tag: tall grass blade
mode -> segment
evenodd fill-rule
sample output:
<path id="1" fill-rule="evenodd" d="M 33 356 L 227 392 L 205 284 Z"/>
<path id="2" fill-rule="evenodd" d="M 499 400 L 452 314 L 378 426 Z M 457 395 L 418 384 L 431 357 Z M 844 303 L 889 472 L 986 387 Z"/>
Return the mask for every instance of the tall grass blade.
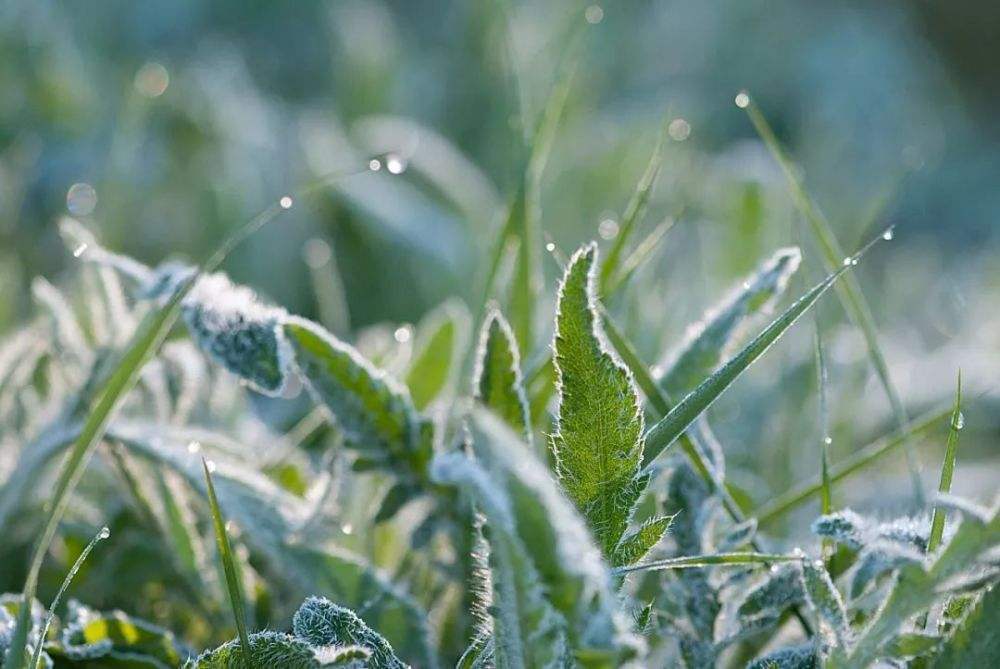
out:
<path id="1" fill-rule="evenodd" d="M 829 423 L 827 397 L 828 387 L 828 375 L 822 338 L 817 320 L 817 329 L 815 334 L 814 345 L 818 392 L 818 408 L 821 444 L 821 514 L 826 515 L 832 512 L 832 486 L 829 473 L 829 447 L 832 442 L 829 431 Z"/>
<path id="2" fill-rule="evenodd" d="M 960 432 L 964 426 L 964 419 L 961 409 L 962 390 L 961 385 L 961 371 L 958 376 L 954 408 L 952 412 L 945 454 L 940 477 L 938 492 L 946 494 L 950 492 L 953 478 Z M 939 547 L 943 535 L 946 510 L 938 506 L 934 508 L 931 530 L 928 543 L 928 552 L 932 553 Z"/>
<path id="3" fill-rule="evenodd" d="M 952 412 L 951 406 L 931 410 L 912 420 L 904 430 L 897 430 L 863 447 L 842 462 L 830 466 L 829 477 L 831 485 L 840 481 L 868 467 L 911 440 L 925 434 L 947 418 Z M 818 476 L 797 486 L 763 506 L 754 514 L 761 525 L 771 522 L 823 491 L 822 478 Z"/>
<path id="4" fill-rule="evenodd" d="M 235 561 L 226 528 L 226 524 L 219 506 L 211 474 L 212 466 L 204 457 L 202 461 L 204 472 L 207 495 L 220 556 L 225 574 L 228 592 L 242 651 L 243 665 L 251 668 L 255 666 L 252 657 L 246 618 L 245 599 L 243 594 L 238 566 Z"/>
<path id="5" fill-rule="evenodd" d="M 669 121 L 665 120 L 662 124 L 649 161 L 623 213 L 619 230 L 601 268 L 599 281 L 600 295 L 606 295 L 609 288 L 618 278 L 626 245 L 645 213 L 663 162 L 663 150 Z"/>
<path id="6" fill-rule="evenodd" d="M 43 651 L 44 641 L 48 635 L 48 631 L 54 618 L 56 609 L 61 602 L 62 598 L 89 555 L 98 543 L 111 535 L 108 527 L 103 527 L 92 539 L 80 554 L 67 574 L 61 586 L 50 605 L 39 635 L 39 642 L 34 651 L 30 665 L 31 669 L 36 669 L 40 666 L 41 656 Z"/>
<path id="7" fill-rule="evenodd" d="M 845 255 L 828 221 L 806 190 L 800 178 L 764 116 L 751 98 L 746 107 L 749 118 L 784 174 L 789 185 L 794 203 L 809 223 L 810 229 L 821 250 L 827 271 L 833 271 L 841 262 Z M 850 276 L 836 288 L 838 297 L 851 319 L 861 331 L 867 346 L 869 357 L 891 406 L 895 418 L 900 428 L 904 431 L 908 418 L 900 396 L 891 379 L 889 370 L 878 340 L 877 328 L 870 308 L 856 277 Z M 911 448 L 907 446 L 905 451 L 917 502 L 922 502 L 923 496 L 917 465 Z"/>

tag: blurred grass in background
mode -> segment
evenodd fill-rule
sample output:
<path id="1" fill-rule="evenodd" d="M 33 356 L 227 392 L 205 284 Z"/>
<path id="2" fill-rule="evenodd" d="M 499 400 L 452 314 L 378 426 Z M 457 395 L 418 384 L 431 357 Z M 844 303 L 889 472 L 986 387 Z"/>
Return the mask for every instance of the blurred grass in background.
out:
<path id="1" fill-rule="evenodd" d="M 227 264 L 231 275 L 299 314 L 322 315 L 333 264 L 341 275 L 353 328 L 381 321 L 408 323 L 448 296 L 472 297 L 483 254 L 521 173 L 523 130 L 534 126 L 566 51 L 567 36 L 586 21 L 575 78 L 542 186 L 542 226 L 563 249 L 595 236 L 612 237 L 629 193 L 642 171 L 666 113 L 671 124 L 665 162 L 644 226 L 648 230 L 669 215 L 679 222 L 643 274 L 667 290 L 630 295 L 629 324 L 648 361 L 657 359 L 709 305 L 777 246 L 802 243 L 806 257 L 798 289 L 818 277 L 820 262 L 792 204 L 783 177 L 733 98 L 748 89 L 802 169 L 806 183 L 848 250 L 888 223 L 898 224 L 896 241 L 878 250 L 860 271 L 895 379 L 912 413 L 948 401 L 957 367 L 962 367 L 971 402 L 954 491 L 965 496 L 995 488 L 998 465 L 994 403 L 998 365 L 1000 150 L 995 118 L 999 9 L 991 3 L 636 1 L 588 7 L 577 2 L 305 1 L 290 3 L 198 2 L 37 2 L 5 2 L 0 14 L 0 331 L 8 332 L 30 312 L 32 276 L 59 282 L 73 262 L 59 240 L 55 222 L 67 212 L 85 221 L 108 246 L 153 264 L 168 256 L 196 258 L 279 194 L 326 173 L 363 168 L 370 156 L 395 153 L 408 170 L 345 179 L 250 240 Z M 735 470 L 731 477 L 759 501 L 819 471 L 811 332 L 802 326 L 712 410 Z M 889 408 L 868 364 L 861 338 L 832 298 L 819 311 L 829 348 L 834 462 L 892 425 Z M 905 504 L 907 482 L 901 456 L 875 474 L 834 494 L 886 506 Z M 920 450 L 929 486 L 941 460 L 943 436 Z M 553 300 L 555 265 L 546 259 L 547 299 Z"/>

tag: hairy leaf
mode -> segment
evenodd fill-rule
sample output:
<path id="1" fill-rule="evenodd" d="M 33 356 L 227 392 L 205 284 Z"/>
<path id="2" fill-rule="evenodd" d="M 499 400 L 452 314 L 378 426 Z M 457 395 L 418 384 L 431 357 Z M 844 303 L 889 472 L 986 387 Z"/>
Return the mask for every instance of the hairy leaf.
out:
<path id="1" fill-rule="evenodd" d="M 942 669 L 956 667 L 985 667 L 992 666 L 1000 655 L 1000 588 L 994 587 L 986 591 L 972 610 L 967 613 L 965 617 L 935 657 L 932 667 Z"/>
<path id="2" fill-rule="evenodd" d="M 464 306 L 456 302 L 448 302 L 427 316 L 417 328 L 416 353 L 407 373 L 405 380 L 415 407 L 421 411 L 447 389 L 455 377 L 461 354 L 468 340 L 469 318 Z"/>
<path id="3" fill-rule="evenodd" d="M 559 419 L 556 433 L 552 438 L 557 473 L 564 488 L 585 517 L 605 555 L 617 564 L 616 558 L 628 556 L 637 559 L 639 544 L 631 538 L 629 548 L 616 552 L 630 522 L 634 509 L 649 480 L 639 475 L 642 460 L 644 420 L 638 394 L 629 371 L 606 346 L 594 298 L 597 246 L 590 243 L 575 254 L 566 269 L 558 300 L 554 347 L 554 358 L 559 390 Z M 665 530 L 667 523 L 661 521 L 646 528 L 647 536 L 640 542 L 650 545 L 657 543 L 650 535 L 659 529 Z"/>
<path id="4" fill-rule="evenodd" d="M 475 386 L 476 397 L 481 403 L 499 416 L 530 443 L 531 439 L 530 416 L 521 373 L 519 353 L 513 333 L 499 310 L 492 310 L 488 315 L 480 333 Z"/>
<path id="5" fill-rule="evenodd" d="M 360 646 L 369 651 L 371 660 L 376 666 L 388 669 L 405 669 L 406 665 L 397 657 L 388 641 L 369 627 L 351 610 L 337 605 L 325 598 L 317 597 L 309 597 L 301 606 L 294 616 L 293 623 L 294 634 L 316 646 L 338 645 L 343 646 Z"/>

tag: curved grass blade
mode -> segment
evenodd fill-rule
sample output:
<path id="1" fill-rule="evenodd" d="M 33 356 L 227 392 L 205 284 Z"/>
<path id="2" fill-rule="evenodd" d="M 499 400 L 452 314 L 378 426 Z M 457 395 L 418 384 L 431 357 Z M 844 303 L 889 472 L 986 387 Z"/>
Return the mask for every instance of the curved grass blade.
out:
<path id="1" fill-rule="evenodd" d="M 831 485 L 867 467 L 911 440 L 926 433 L 948 417 L 952 411 L 952 407 L 943 407 L 929 411 L 910 422 L 904 430 L 898 430 L 875 441 L 860 449 L 842 462 L 831 466 L 829 476 Z M 811 480 L 801 484 L 763 506 L 754 514 L 761 525 L 772 521 L 791 510 L 822 491 L 823 484 L 820 477 L 815 477 Z"/>
<path id="2" fill-rule="evenodd" d="M 748 98 L 746 110 L 753 125 L 785 175 L 795 204 L 806 219 L 821 250 L 827 271 L 833 271 L 845 256 L 830 224 L 806 190 L 801 180 L 767 121 L 752 99 Z M 857 278 L 852 275 L 836 287 L 838 298 L 851 319 L 861 331 L 867 346 L 869 357 L 891 406 L 895 418 L 901 430 L 905 430 L 908 419 L 902 400 L 892 381 L 886 361 L 878 341 L 877 328 L 871 311 Z M 905 451 L 917 502 L 922 502 L 923 495 L 917 465 L 911 448 L 907 447 Z M 891 239 L 891 232 L 886 231 L 887 239 Z"/>
<path id="3" fill-rule="evenodd" d="M 39 636 L 39 642 L 34 651 L 30 665 L 31 669 L 36 669 L 40 666 L 41 656 L 45 640 L 55 615 L 55 611 L 76 575 L 89 555 L 98 543 L 111 535 L 108 527 L 103 527 L 93 538 L 83 550 L 74 563 L 56 594 L 49 608 Z"/>
<path id="4" fill-rule="evenodd" d="M 203 457 L 202 462 L 203 466 L 208 500 L 213 522 L 213 526 L 226 579 L 228 592 L 241 647 L 245 652 L 241 653 L 244 665 L 251 668 L 255 666 L 253 660 L 246 619 L 245 601 L 240 580 L 239 571 L 234 558 L 226 529 L 225 522 L 217 498 L 211 474 L 213 466 Z"/>
<path id="5" fill-rule="evenodd" d="M 601 268 L 599 282 L 600 294 L 604 296 L 612 284 L 618 282 L 619 270 L 626 244 L 645 213 L 663 162 L 663 149 L 669 121 L 665 120 L 662 124 L 649 161 L 623 213 L 620 228 Z"/>
<path id="6" fill-rule="evenodd" d="M 961 371 L 958 376 L 954 408 L 951 415 L 951 419 L 945 454 L 940 477 L 938 491 L 945 494 L 950 493 L 956 460 L 959 434 L 964 425 L 964 419 L 961 410 L 961 399 L 962 395 L 961 382 Z M 933 513 L 931 530 L 927 549 L 928 553 L 932 553 L 939 547 L 943 535 L 946 510 L 937 505 Z"/>
<path id="7" fill-rule="evenodd" d="M 640 571 L 654 571 L 675 569 L 696 568 L 723 565 L 772 564 L 783 562 L 801 562 L 804 558 L 800 555 L 759 553 L 753 552 L 737 552 L 706 555 L 698 555 L 664 559 L 636 565 L 620 567 L 613 570 L 613 574 L 620 575 Z"/>

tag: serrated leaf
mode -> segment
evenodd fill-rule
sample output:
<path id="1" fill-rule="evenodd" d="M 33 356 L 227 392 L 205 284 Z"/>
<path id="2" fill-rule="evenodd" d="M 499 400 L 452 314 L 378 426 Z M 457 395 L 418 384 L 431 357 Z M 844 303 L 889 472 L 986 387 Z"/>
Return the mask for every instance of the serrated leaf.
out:
<path id="1" fill-rule="evenodd" d="M 444 304 L 424 318 L 417 328 L 416 351 L 405 378 L 414 406 L 421 411 L 443 393 L 453 381 L 464 348 L 468 339 L 469 319 L 467 311 L 459 302 Z"/>
<path id="2" fill-rule="evenodd" d="M 567 267 L 559 293 L 553 349 L 559 392 L 558 427 L 551 440 L 557 473 L 564 488 L 586 519 L 605 556 L 612 557 L 628 526 L 634 509 L 648 481 L 638 476 L 642 460 L 644 419 L 637 391 L 628 369 L 616 359 L 605 344 L 594 296 L 597 255 L 596 245 L 590 244 L 576 252 Z"/>
<path id="3" fill-rule="evenodd" d="M 293 632 L 299 638 L 306 640 L 315 646 L 361 646 L 369 651 L 371 660 L 378 667 L 388 669 L 405 669 L 406 665 L 397 657 L 388 641 L 370 627 L 351 610 L 337 605 L 325 598 L 319 597 L 310 597 L 300 607 L 293 618 Z"/>
<path id="4" fill-rule="evenodd" d="M 390 466 L 405 464 L 410 475 L 422 475 L 430 458 L 431 445 L 422 438 L 420 422 L 406 389 L 384 372 L 377 369 L 349 345 L 337 339 L 318 325 L 303 319 L 291 318 L 282 326 L 292 348 L 296 364 L 312 392 L 333 414 L 345 438 L 352 447 L 366 452 L 371 451 L 398 460 Z"/>
<path id="5" fill-rule="evenodd" d="M 261 667 L 281 667 L 285 669 L 315 669 L 336 666 L 343 661 L 343 657 L 326 649 L 316 648 L 306 641 L 287 634 L 270 631 L 262 631 L 250 635 L 250 647 L 253 657 L 259 662 Z M 201 655 L 185 664 L 183 669 L 237 669 L 243 666 L 243 655 L 237 641 L 233 640 Z M 352 648 L 351 660 L 355 654 Z"/>
<path id="6" fill-rule="evenodd" d="M 932 666 L 936 669 L 949 669 L 955 667 L 986 667 L 993 666 L 1000 655 L 1000 587 L 994 587 L 983 594 L 972 610 L 967 614 L 935 657 Z"/>
<path id="7" fill-rule="evenodd" d="M 662 538 L 667 531 L 673 519 L 673 516 L 662 516 L 649 519 L 632 532 L 624 536 L 614 550 L 611 560 L 612 566 L 618 566 L 633 565 L 644 557 Z"/>
<path id="8" fill-rule="evenodd" d="M 659 365 L 664 371 L 658 381 L 665 390 L 674 395 L 679 396 L 689 391 L 714 371 L 726 358 L 754 315 L 769 312 L 785 290 L 791 277 L 799 267 L 802 255 L 797 247 L 780 248 L 750 275 L 740 282 L 714 307 L 707 312 L 701 321 L 689 327 L 681 344 Z"/>
<path id="9" fill-rule="evenodd" d="M 477 400 L 499 416 L 517 432 L 522 434 L 531 444 L 531 420 L 521 374 L 519 351 L 512 331 L 500 311 L 494 310 L 489 313 L 480 333 L 475 380 L 475 389 Z"/>

